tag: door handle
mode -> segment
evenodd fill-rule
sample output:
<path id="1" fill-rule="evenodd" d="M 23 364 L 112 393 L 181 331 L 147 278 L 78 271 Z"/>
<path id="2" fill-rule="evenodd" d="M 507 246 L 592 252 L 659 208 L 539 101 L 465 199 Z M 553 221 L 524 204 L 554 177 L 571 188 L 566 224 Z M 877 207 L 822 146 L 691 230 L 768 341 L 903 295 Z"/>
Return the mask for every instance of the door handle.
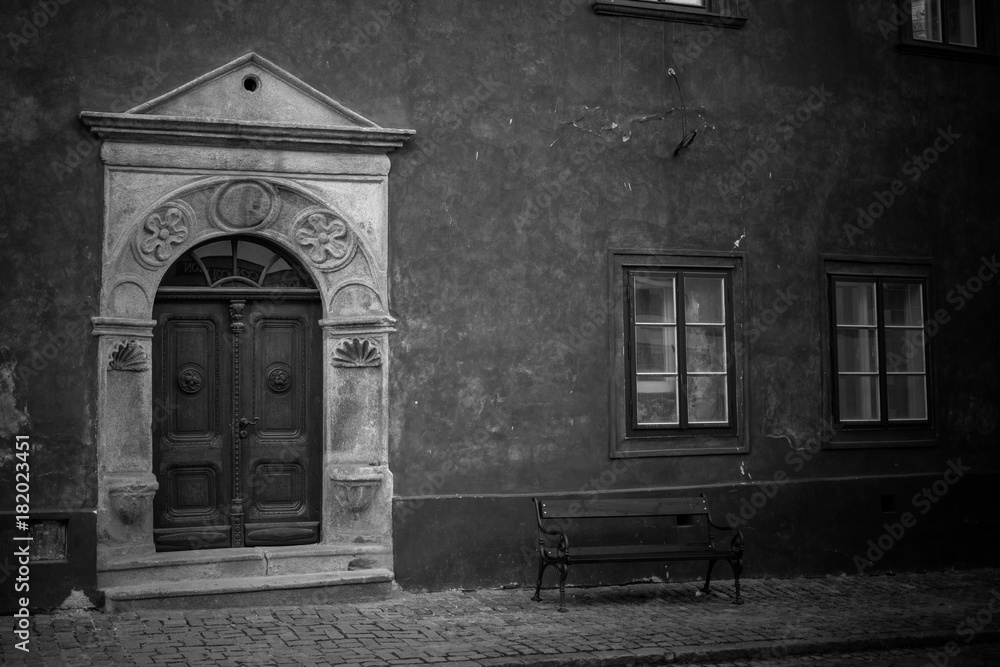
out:
<path id="1" fill-rule="evenodd" d="M 253 426 L 259 422 L 259 417 L 254 417 L 252 421 L 247 419 L 246 417 L 242 417 L 239 421 L 238 424 L 241 430 L 239 432 L 239 437 L 242 439 L 246 439 L 248 436 L 248 431 L 245 429 L 249 426 Z"/>

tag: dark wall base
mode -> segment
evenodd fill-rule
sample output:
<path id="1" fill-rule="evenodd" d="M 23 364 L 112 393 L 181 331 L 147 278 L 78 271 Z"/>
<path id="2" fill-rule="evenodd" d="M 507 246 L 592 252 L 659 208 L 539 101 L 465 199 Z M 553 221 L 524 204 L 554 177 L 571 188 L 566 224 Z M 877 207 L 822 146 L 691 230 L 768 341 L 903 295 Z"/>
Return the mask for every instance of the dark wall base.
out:
<path id="1" fill-rule="evenodd" d="M 987 472 L 964 475 L 956 484 L 942 485 L 942 475 L 799 481 L 778 486 L 746 485 L 726 487 L 644 490 L 607 494 L 601 497 L 684 496 L 706 493 L 716 523 L 737 523 L 746 536 L 745 577 L 771 577 L 881 573 L 895 571 L 985 566 L 992 563 L 988 551 L 982 548 L 988 536 L 997 534 L 1000 527 L 993 499 L 1000 475 Z M 397 581 L 403 588 L 433 590 L 513 585 L 533 586 L 537 574 L 536 533 L 531 496 L 461 496 L 457 497 L 397 498 L 394 503 L 395 571 Z M 662 563 L 631 566 L 578 566 L 571 568 L 567 582 L 574 585 L 616 584 L 665 574 Z M 695 580 L 705 575 L 703 564 L 671 564 L 670 579 L 676 581 Z M 719 564 L 712 578 L 731 579 L 730 569 Z M 557 585 L 557 575 L 549 568 L 543 585 Z M 932 497 L 920 496 L 926 488 Z"/>
<path id="2" fill-rule="evenodd" d="M 25 537 L 28 533 L 15 529 L 15 514 L 8 512 L 0 512 L 0 543 L 4 550 L 0 560 L 0 614 L 14 614 L 21 606 L 21 598 L 27 598 L 29 611 L 59 608 L 66 605 L 96 604 L 100 602 L 96 586 L 96 509 L 31 511 L 33 541 L 14 540 L 15 536 Z M 24 576 L 18 551 L 24 544 L 33 545 L 33 550 L 28 559 L 28 575 Z M 80 591 L 87 599 L 71 598 L 74 591 Z"/>

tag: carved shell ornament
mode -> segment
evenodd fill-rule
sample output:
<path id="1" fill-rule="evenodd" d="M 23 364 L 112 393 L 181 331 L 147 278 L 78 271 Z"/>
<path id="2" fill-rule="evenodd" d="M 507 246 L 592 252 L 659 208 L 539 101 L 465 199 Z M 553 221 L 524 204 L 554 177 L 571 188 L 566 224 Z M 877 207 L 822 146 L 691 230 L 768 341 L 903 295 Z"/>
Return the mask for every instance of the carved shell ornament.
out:
<path id="1" fill-rule="evenodd" d="M 295 230 L 294 238 L 304 248 L 309 259 L 322 270 L 329 271 L 335 270 L 347 264 L 353 257 L 356 247 L 356 239 L 345 221 L 331 211 L 314 207 L 303 211 L 294 225 Z"/>
<path id="2" fill-rule="evenodd" d="M 174 254 L 174 246 L 181 244 L 188 238 L 188 215 L 183 209 L 175 205 L 168 205 L 152 213 L 146 220 L 140 232 L 139 250 L 146 259 L 159 263 L 165 262 L 171 259 Z"/>
<path id="3" fill-rule="evenodd" d="M 134 340 L 121 341 L 112 351 L 109 358 L 108 371 L 144 372 L 150 369 L 149 357 L 138 342 Z"/>
<path id="4" fill-rule="evenodd" d="M 373 367 L 382 365 L 382 359 L 380 351 L 374 342 L 367 339 L 343 339 L 336 347 L 333 354 L 333 365 L 343 367 Z"/>

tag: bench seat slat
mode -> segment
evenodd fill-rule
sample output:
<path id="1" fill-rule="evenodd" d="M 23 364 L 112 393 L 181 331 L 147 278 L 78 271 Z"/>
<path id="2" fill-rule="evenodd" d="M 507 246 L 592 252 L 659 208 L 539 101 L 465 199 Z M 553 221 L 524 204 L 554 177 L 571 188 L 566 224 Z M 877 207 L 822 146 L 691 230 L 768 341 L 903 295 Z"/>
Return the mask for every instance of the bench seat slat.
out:
<path id="1" fill-rule="evenodd" d="M 685 498 L 629 499 L 621 500 L 610 499 L 592 500 L 540 500 L 540 510 L 543 519 L 570 518 L 631 517 L 708 514 L 707 502 L 703 497 Z"/>
<path id="2" fill-rule="evenodd" d="M 675 560 L 717 560 L 734 558 L 732 551 L 709 548 L 688 547 L 669 545 L 640 545 L 632 547 L 626 546 L 602 547 L 572 547 L 566 560 L 567 564 L 579 563 L 664 561 Z M 547 560 L 556 561 L 561 560 L 556 549 L 546 549 Z"/>

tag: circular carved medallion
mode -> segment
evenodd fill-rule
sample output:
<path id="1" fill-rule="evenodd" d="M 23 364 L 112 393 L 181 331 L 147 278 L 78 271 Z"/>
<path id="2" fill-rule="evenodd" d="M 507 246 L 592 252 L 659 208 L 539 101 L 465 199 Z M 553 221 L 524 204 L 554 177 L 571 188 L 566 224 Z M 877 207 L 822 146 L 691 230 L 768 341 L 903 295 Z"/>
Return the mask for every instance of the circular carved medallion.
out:
<path id="1" fill-rule="evenodd" d="M 257 181 L 240 181 L 223 185 L 213 195 L 211 209 L 217 221 L 221 226 L 238 230 L 255 228 L 273 222 L 280 209 L 280 199 L 273 187 L 266 183 Z"/>
<path id="2" fill-rule="evenodd" d="M 191 394 L 198 392 L 203 385 L 202 377 L 198 371 L 189 368 L 182 371 L 178 377 L 178 383 L 182 391 Z"/>
<path id="3" fill-rule="evenodd" d="M 285 369 L 277 368 L 272 370 L 268 376 L 268 384 L 271 389 L 276 392 L 279 393 L 286 391 L 290 386 L 291 382 L 291 376 Z"/>

